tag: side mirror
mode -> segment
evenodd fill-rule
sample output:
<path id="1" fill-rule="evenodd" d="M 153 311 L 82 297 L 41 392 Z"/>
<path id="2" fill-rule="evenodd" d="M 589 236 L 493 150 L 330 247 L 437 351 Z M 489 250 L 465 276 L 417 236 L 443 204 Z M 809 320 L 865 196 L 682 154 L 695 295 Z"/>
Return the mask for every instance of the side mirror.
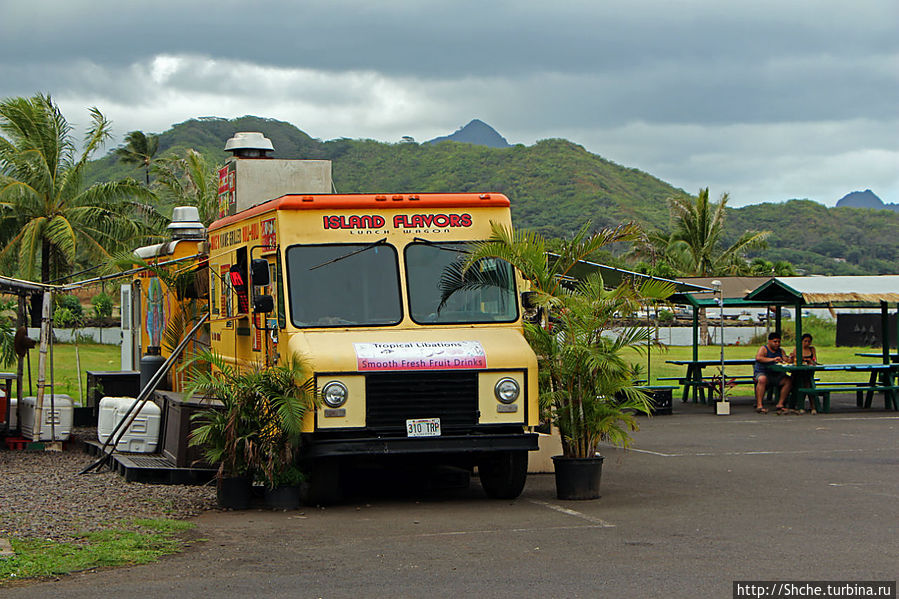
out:
<path id="1" fill-rule="evenodd" d="M 268 261 L 263 258 L 256 258 L 251 261 L 251 266 L 252 284 L 255 286 L 266 286 L 270 284 L 269 265 Z"/>
<path id="2" fill-rule="evenodd" d="M 274 308 L 274 303 L 272 295 L 255 295 L 253 299 L 253 312 L 266 314 L 272 312 Z"/>
<path id="3" fill-rule="evenodd" d="M 527 310 L 531 310 L 537 307 L 534 301 L 536 294 L 532 291 L 526 291 L 521 293 L 521 299 L 522 307 Z"/>

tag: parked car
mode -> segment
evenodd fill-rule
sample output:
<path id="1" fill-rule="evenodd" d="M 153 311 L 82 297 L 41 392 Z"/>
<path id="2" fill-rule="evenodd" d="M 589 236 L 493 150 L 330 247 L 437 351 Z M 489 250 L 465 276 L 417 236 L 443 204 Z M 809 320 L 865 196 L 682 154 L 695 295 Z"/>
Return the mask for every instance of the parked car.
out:
<path id="1" fill-rule="evenodd" d="M 774 319 L 775 315 L 775 309 L 770 309 L 766 312 L 759 312 L 758 315 L 759 322 L 765 322 L 769 318 Z M 781 310 L 781 319 L 792 319 L 792 313 L 789 309 L 783 308 Z"/>
<path id="2" fill-rule="evenodd" d="M 674 306 L 673 309 L 674 318 L 677 320 L 692 320 L 693 316 L 693 310 L 682 306 Z"/>

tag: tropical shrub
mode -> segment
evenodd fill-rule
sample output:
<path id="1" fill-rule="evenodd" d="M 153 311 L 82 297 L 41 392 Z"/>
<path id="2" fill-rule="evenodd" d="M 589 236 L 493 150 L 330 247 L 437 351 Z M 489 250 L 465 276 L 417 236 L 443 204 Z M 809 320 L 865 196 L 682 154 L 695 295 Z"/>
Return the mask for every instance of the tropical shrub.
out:
<path id="1" fill-rule="evenodd" d="M 303 419 L 315 405 L 314 381 L 308 377 L 301 359 L 291 355 L 280 365 L 268 368 L 243 371 L 214 353 L 206 351 L 189 364 L 190 373 L 186 393 L 198 393 L 221 403 L 220 407 L 214 404 L 194 417 L 197 425 L 191 433 L 190 444 L 201 447 L 208 463 L 219 464 L 219 476 L 236 476 L 251 473 L 259 476 L 270 488 L 297 479 L 296 456 L 300 445 Z M 207 363 L 210 368 L 197 367 L 197 362 Z"/>

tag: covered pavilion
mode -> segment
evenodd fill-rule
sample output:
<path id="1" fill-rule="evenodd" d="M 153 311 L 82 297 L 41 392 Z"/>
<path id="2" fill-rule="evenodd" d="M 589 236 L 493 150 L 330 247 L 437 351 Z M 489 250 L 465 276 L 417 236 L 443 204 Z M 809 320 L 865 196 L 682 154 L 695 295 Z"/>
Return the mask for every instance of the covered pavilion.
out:
<path id="1" fill-rule="evenodd" d="M 885 364 L 890 362 L 889 332 L 889 303 L 895 303 L 899 314 L 899 275 L 881 275 L 879 276 L 824 276 L 802 277 L 776 277 L 772 278 L 747 294 L 744 299 L 749 302 L 759 302 L 766 304 L 795 306 L 796 314 L 796 329 L 795 334 L 797 355 L 801 356 L 802 317 L 802 308 L 834 308 L 841 307 L 864 308 L 880 308 L 883 344 L 882 351 L 883 360 Z"/>

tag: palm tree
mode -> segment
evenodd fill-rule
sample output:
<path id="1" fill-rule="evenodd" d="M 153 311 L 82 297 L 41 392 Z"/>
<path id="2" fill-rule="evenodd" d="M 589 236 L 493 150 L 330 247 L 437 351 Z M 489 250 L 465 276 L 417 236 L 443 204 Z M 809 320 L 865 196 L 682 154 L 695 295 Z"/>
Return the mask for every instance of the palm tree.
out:
<path id="1" fill-rule="evenodd" d="M 124 163 L 138 165 L 144 168 L 146 176 L 146 184 L 149 188 L 150 180 L 150 167 L 158 150 L 159 140 L 157 135 L 147 135 L 140 131 L 132 131 L 125 136 L 125 146 L 115 149 L 114 154 Z"/>
<path id="2" fill-rule="evenodd" d="M 746 231 L 733 244 L 725 248 L 722 240 L 729 194 L 724 193 L 717 204 L 709 201 L 709 187 L 700 190 L 696 201 L 686 197 L 669 199 L 669 208 L 675 228 L 669 238 L 669 250 L 679 257 L 676 267 L 685 275 L 703 277 L 740 274 L 746 270 L 745 251 L 764 246 L 771 231 Z M 709 338 L 705 307 L 699 309 L 700 334 L 704 344 Z"/>
<path id="3" fill-rule="evenodd" d="M 154 164 L 153 171 L 156 178 L 154 184 L 161 199 L 171 206 L 196 206 L 199 210 L 201 222 L 206 226 L 218 217 L 218 168 L 202 154 L 192 149 L 188 149 L 183 157 L 169 156 L 160 159 Z"/>
<path id="4" fill-rule="evenodd" d="M 730 196 L 724 192 L 717 204 L 709 201 L 709 188 L 700 189 L 699 194 L 695 201 L 690 198 L 670 198 L 669 207 L 673 221 L 674 229 L 670 238 L 670 242 L 683 242 L 688 258 L 683 274 L 703 277 L 733 274 L 738 270 L 740 261 L 745 262 L 743 255 L 746 250 L 763 247 L 770 231 L 746 231 L 729 247 L 723 247 L 723 236 L 727 202 Z"/>
<path id="5" fill-rule="evenodd" d="M 116 182 L 98 183 L 85 189 L 82 185 L 84 170 L 89 157 L 109 136 L 110 122 L 95 108 L 90 109 L 91 121 L 79 156 L 76 152 L 71 127 L 49 96 L 39 94 L 30 98 L 7 98 L 0 103 L 0 261 L 9 265 L 15 260 L 21 277 L 34 280 L 38 259 L 40 264 L 40 281 L 47 282 L 73 264 L 78 256 L 99 256 L 108 261 L 111 252 L 124 243 L 134 244 L 149 232 L 143 218 L 136 218 L 136 212 L 145 217 L 153 212 L 146 204 L 137 202 L 151 197 L 149 191 L 132 179 Z"/>
<path id="6" fill-rule="evenodd" d="M 758 276 L 776 276 L 781 277 L 792 276 L 796 276 L 796 271 L 792 263 L 784 260 L 779 260 L 772 262 L 756 256 L 749 265 L 747 273 Z"/>
<path id="7" fill-rule="evenodd" d="M 673 233 L 650 232 L 644 237 L 636 241 L 629 255 L 638 260 L 643 265 L 642 270 L 638 268 L 640 272 L 646 270 L 648 274 L 668 278 L 675 278 L 691 271 L 693 263 L 693 257 L 686 242 L 676 238 Z"/>

